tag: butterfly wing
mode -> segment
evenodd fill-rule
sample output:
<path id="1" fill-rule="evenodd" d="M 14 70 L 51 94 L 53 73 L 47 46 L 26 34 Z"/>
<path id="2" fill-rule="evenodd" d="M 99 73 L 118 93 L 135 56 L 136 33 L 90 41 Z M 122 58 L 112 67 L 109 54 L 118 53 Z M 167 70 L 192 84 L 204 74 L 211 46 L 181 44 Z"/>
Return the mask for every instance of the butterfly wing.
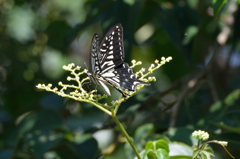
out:
<path id="1" fill-rule="evenodd" d="M 124 92 L 126 89 L 130 91 L 134 91 L 136 90 L 136 86 L 142 84 L 149 86 L 150 84 L 150 83 L 139 80 L 136 77 L 132 70 L 127 63 L 122 63 L 122 64 L 113 69 L 112 69 L 107 72 L 102 74 L 102 77 L 107 81 L 109 82 L 107 83 L 115 88 L 125 97 L 129 95 Z"/>
<path id="2" fill-rule="evenodd" d="M 100 70 L 99 60 L 98 58 L 99 42 L 99 38 L 98 34 L 94 34 L 91 45 L 91 52 L 90 65 L 91 73 L 94 74 L 96 73 L 96 71 Z"/>
<path id="3" fill-rule="evenodd" d="M 103 39 L 99 48 L 98 45 L 98 36 L 99 35 L 95 34 L 92 41 L 91 54 L 91 58 L 92 76 L 95 81 L 100 85 L 106 94 L 110 96 L 111 94 L 106 84 L 110 85 L 119 91 L 125 97 L 129 95 L 125 91 L 126 89 L 131 91 L 135 91 L 137 85 L 142 84 L 146 85 L 150 85 L 150 83 L 138 80 L 132 70 L 127 63 L 123 63 L 125 57 L 124 53 L 123 38 L 123 29 L 120 23 L 111 28 Z"/>
<path id="4" fill-rule="evenodd" d="M 98 34 L 94 34 L 91 45 L 91 56 L 90 60 L 91 74 L 87 74 L 90 76 L 91 81 L 93 81 L 95 83 L 100 85 L 106 94 L 110 96 L 111 95 L 110 91 L 106 85 L 102 80 L 97 78 L 96 75 L 97 77 L 97 72 L 101 71 L 100 70 L 99 55 L 98 57 L 99 49 L 99 38 Z"/>
<path id="5" fill-rule="evenodd" d="M 116 25 L 110 29 L 103 39 L 101 43 L 98 57 L 99 57 L 100 66 L 101 72 L 100 74 L 107 72 L 109 70 L 122 64 L 125 57 L 124 53 L 123 38 L 123 29 L 121 25 L 122 24 L 118 24 Z"/>

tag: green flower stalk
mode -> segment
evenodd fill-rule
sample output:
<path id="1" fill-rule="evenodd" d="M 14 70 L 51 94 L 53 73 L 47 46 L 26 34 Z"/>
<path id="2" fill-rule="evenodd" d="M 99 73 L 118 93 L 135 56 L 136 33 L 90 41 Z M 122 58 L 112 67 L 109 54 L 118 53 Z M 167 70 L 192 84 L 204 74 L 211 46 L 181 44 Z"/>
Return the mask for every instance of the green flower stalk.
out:
<path id="1" fill-rule="evenodd" d="M 137 86 L 135 92 L 131 91 L 127 93 L 130 95 L 124 98 L 121 94 L 118 100 L 110 102 L 112 103 L 110 104 L 104 103 L 99 103 L 99 100 L 109 97 L 106 95 L 97 94 L 97 90 L 93 90 L 89 92 L 83 89 L 82 85 L 83 87 L 84 82 L 90 81 L 89 77 L 88 77 L 81 79 L 80 77 L 88 72 L 86 69 L 82 71 L 80 71 L 81 67 L 79 66 L 74 67 L 76 65 L 72 63 L 67 65 L 63 65 L 63 69 L 70 72 L 71 76 L 68 76 L 67 79 L 69 81 L 74 81 L 77 83 L 76 85 L 64 84 L 61 81 L 57 84 L 61 87 L 60 88 L 54 87 L 53 89 L 51 83 L 46 85 L 44 84 L 38 84 L 36 87 L 39 89 L 43 89 L 47 91 L 52 92 L 59 95 L 60 96 L 69 98 L 73 99 L 77 101 L 90 103 L 91 104 L 95 106 L 99 109 L 111 116 L 124 135 L 134 151 L 138 159 L 139 158 L 140 159 L 140 156 L 136 148 L 133 143 L 133 142 L 116 116 L 118 109 L 121 103 L 129 98 L 135 94 L 142 89 L 144 85 L 141 85 L 143 84 Z M 146 69 L 142 68 L 137 72 L 135 74 L 138 79 L 147 82 L 157 81 L 155 80 L 157 79 L 153 76 L 149 76 L 151 74 L 156 70 L 166 63 L 172 60 L 172 56 L 167 58 L 163 57 L 162 56 L 161 61 L 157 60 L 155 60 L 155 64 L 151 64 L 149 68 L 148 67 L 148 72 L 145 73 Z M 140 61 L 132 60 L 132 66 L 129 67 L 132 68 L 142 64 L 142 62 Z M 70 92 L 71 93 L 67 93 L 65 92 Z M 148 76 L 150 77 L 146 78 Z"/>

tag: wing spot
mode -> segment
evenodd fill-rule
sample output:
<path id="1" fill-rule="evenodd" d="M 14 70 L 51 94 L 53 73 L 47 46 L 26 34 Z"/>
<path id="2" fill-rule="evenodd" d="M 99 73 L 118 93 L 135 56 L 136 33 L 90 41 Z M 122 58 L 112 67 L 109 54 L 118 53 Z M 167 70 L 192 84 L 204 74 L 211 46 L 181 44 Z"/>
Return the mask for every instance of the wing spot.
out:
<path id="1" fill-rule="evenodd" d="M 100 49 L 100 51 L 105 52 L 106 52 L 106 49 Z"/>
<path id="2" fill-rule="evenodd" d="M 109 54 L 113 54 L 113 51 L 110 51 Z"/>
<path id="3" fill-rule="evenodd" d="M 114 57 L 115 56 L 111 55 L 106 58 L 108 59 L 114 59 Z"/>
<path id="4" fill-rule="evenodd" d="M 104 44 L 103 42 L 103 46 L 106 46 L 105 42 Z"/>
<path id="5" fill-rule="evenodd" d="M 115 82 L 119 82 L 121 81 L 117 78 L 113 78 L 113 80 L 117 81 Z"/>
<path id="6" fill-rule="evenodd" d="M 108 40 L 108 37 L 106 37 L 106 40 Z"/>
<path id="7" fill-rule="evenodd" d="M 114 31 L 113 30 L 112 35 L 114 35 Z"/>
<path id="8" fill-rule="evenodd" d="M 113 41 L 111 41 L 110 44 L 111 46 L 113 43 Z"/>
<path id="9" fill-rule="evenodd" d="M 113 46 L 109 46 L 111 47 L 108 49 L 112 50 L 113 48 Z"/>

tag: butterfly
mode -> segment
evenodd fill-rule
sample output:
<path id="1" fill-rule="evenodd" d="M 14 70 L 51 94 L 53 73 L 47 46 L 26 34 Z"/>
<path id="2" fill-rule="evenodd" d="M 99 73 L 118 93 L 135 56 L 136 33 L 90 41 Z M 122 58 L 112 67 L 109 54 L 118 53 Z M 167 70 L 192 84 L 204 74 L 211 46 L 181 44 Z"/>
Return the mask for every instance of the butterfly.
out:
<path id="1" fill-rule="evenodd" d="M 91 72 L 87 72 L 87 74 L 90 78 L 95 84 L 99 84 L 104 91 L 108 96 L 111 96 L 110 89 L 106 86 L 108 85 L 112 86 L 122 94 L 124 98 L 130 95 L 124 90 L 132 91 L 136 91 L 136 86 L 141 84 L 149 86 L 150 83 L 138 80 L 132 70 L 127 63 L 124 63 L 125 53 L 124 55 L 123 34 L 123 29 L 121 24 L 117 24 L 110 29 L 105 36 L 99 46 L 99 34 L 94 34 L 91 45 L 90 69 Z"/>

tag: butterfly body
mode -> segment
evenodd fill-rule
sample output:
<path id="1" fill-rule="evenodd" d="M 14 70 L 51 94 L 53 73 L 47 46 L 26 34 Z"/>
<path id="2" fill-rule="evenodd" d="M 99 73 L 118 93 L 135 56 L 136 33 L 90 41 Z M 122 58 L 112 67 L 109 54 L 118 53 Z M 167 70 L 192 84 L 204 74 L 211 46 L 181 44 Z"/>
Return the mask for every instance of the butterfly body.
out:
<path id="1" fill-rule="evenodd" d="M 109 89 L 106 85 L 107 84 L 113 87 L 119 91 L 124 97 L 129 96 L 124 90 L 135 91 L 136 85 L 142 84 L 146 85 L 150 85 L 150 83 L 146 82 L 136 79 L 136 77 L 132 70 L 127 63 L 123 63 L 125 56 L 124 52 L 123 39 L 123 29 L 121 24 L 117 24 L 109 30 L 103 39 L 99 46 L 99 38 L 98 34 L 94 34 L 92 41 L 91 48 L 91 57 L 90 64 L 91 72 L 86 73 L 95 84 L 99 84 L 107 95 L 111 96 Z"/>

